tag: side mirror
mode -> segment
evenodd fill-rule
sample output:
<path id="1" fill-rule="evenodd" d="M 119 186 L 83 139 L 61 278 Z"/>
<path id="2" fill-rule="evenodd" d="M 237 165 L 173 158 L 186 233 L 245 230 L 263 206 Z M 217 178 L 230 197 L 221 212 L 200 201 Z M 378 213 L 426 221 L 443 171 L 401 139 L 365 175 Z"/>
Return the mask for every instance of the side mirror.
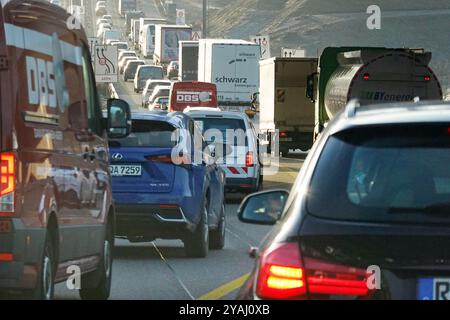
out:
<path id="1" fill-rule="evenodd" d="M 127 137 L 131 131 L 131 113 L 129 104 L 125 101 L 120 99 L 108 99 L 107 104 L 107 130 L 109 138 L 114 139 L 118 139 Z"/>
<path id="2" fill-rule="evenodd" d="M 316 102 L 316 85 L 318 73 L 317 72 L 309 75 L 307 78 L 306 97 L 310 99 L 312 102 Z"/>
<path id="3" fill-rule="evenodd" d="M 283 190 L 269 190 L 252 194 L 246 197 L 241 204 L 238 210 L 238 217 L 241 222 L 253 224 L 268 225 L 273 225 L 280 219 L 290 192 Z"/>

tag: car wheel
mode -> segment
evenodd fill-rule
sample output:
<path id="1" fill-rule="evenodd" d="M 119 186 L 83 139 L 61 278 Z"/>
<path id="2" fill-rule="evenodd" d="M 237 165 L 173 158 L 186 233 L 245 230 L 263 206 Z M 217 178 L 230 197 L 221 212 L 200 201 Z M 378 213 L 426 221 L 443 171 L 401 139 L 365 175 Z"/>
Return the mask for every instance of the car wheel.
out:
<path id="1" fill-rule="evenodd" d="M 286 157 L 289 153 L 289 148 L 287 147 L 280 147 L 280 151 L 283 157 Z"/>
<path id="2" fill-rule="evenodd" d="M 104 241 L 101 259 L 97 269 L 89 274 L 82 276 L 81 286 L 79 293 L 82 300 L 105 300 L 109 298 L 110 294 L 112 274 L 112 263 L 113 259 L 112 256 L 114 245 L 114 237 L 112 225 L 108 224 Z"/>
<path id="3" fill-rule="evenodd" d="M 52 300 L 54 296 L 54 283 L 55 269 L 56 265 L 54 247 L 52 242 L 50 233 L 47 233 L 44 248 L 43 257 L 41 263 L 40 271 L 36 287 L 31 296 L 32 299 L 41 300 Z"/>
<path id="4" fill-rule="evenodd" d="M 203 258 L 208 255 L 209 243 L 209 237 L 208 214 L 208 208 L 207 201 L 206 199 L 203 207 L 203 211 L 200 222 L 198 224 L 194 233 L 188 236 L 184 239 L 184 243 L 185 251 L 188 257 L 199 258 Z"/>
<path id="5" fill-rule="evenodd" d="M 213 230 L 210 231 L 210 236 L 209 248 L 213 250 L 222 250 L 225 245 L 226 225 L 225 210 L 225 206 L 226 205 L 222 204 L 221 214 L 219 224 L 217 229 Z"/>

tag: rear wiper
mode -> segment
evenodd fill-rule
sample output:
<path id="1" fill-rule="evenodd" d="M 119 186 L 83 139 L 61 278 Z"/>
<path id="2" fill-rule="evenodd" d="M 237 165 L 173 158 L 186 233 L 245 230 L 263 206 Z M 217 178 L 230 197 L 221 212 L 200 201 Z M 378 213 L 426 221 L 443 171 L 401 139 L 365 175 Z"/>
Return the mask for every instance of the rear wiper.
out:
<path id="1" fill-rule="evenodd" d="M 422 214 L 441 215 L 449 215 L 450 217 L 450 202 L 442 202 L 444 203 L 439 203 L 433 204 L 423 208 L 411 207 L 413 208 L 403 207 L 391 207 L 387 209 L 388 213 L 418 213 Z"/>

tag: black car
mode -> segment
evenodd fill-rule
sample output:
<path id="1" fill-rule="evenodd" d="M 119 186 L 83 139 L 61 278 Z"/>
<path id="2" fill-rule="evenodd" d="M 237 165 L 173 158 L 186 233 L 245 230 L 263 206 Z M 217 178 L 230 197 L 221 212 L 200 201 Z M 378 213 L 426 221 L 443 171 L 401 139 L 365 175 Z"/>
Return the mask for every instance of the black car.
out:
<path id="1" fill-rule="evenodd" d="M 329 124 L 312 149 L 290 193 L 283 190 L 266 191 L 248 196 L 237 210 L 240 220 L 247 223 L 274 224 L 274 229 L 266 238 L 258 251 L 253 253 L 257 260 L 253 272 L 238 294 L 238 299 L 402 299 L 441 300 L 450 298 L 450 181 L 450 105 L 442 102 L 431 103 L 391 104 L 359 107 L 356 102 L 351 104 Z"/>

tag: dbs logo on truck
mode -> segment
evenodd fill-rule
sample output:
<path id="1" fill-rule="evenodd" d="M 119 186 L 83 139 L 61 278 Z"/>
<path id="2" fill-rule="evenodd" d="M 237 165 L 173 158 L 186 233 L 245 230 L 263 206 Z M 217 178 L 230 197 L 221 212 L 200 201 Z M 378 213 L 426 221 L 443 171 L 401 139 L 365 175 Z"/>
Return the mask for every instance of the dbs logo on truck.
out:
<path id="1" fill-rule="evenodd" d="M 56 108 L 57 104 L 55 75 L 54 74 L 53 62 L 30 56 L 26 56 L 26 63 L 27 81 L 28 89 L 28 101 L 30 105 L 36 105 L 47 106 L 52 108 Z"/>

